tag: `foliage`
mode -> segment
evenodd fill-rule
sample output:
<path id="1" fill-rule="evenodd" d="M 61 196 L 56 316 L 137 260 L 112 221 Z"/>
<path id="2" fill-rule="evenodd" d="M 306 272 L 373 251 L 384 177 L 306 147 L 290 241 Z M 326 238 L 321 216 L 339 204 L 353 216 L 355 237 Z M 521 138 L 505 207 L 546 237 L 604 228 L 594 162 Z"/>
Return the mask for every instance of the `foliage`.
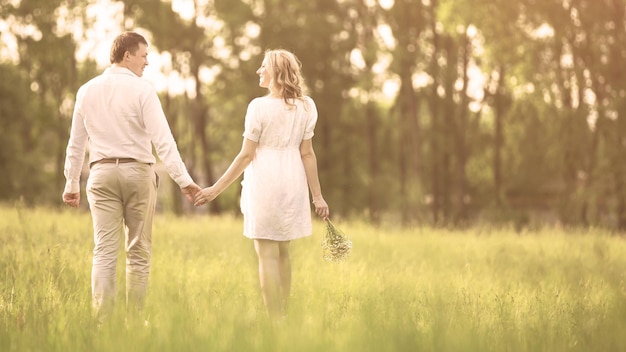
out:
<path id="1" fill-rule="evenodd" d="M 25 74 L 11 65 L 0 65 L 0 74 L 3 78 L 0 82 L 0 95 L 6 99 L 0 106 L 0 128 L 3 136 L 0 140 L 0 163 L 3 169 L 3 174 L 0 180 L 0 198 L 7 200 L 18 200 L 20 196 L 29 203 L 34 203 L 41 194 L 45 194 L 45 190 L 49 181 L 40 171 L 45 161 L 44 154 L 47 148 L 40 141 L 41 130 L 30 126 L 39 126 L 45 123 L 41 108 L 37 103 L 37 98 L 30 88 L 30 82 Z M 18 159 L 14 156 L 23 156 Z"/>
<path id="2" fill-rule="evenodd" d="M 162 100 L 180 149 L 195 179 L 203 185 L 213 183 L 240 148 L 247 102 L 265 92 L 257 86 L 256 70 L 266 48 L 284 48 L 294 51 L 302 61 L 305 78 L 320 115 L 314 140 L 324 194 L 334 214 L 346 217 L 364 217 L 375 224 L 398 220 L 405 225 L 424 223 L 461 226 L 491 217 L 493 221 L 518 222 L 536 216 L 563 224 L 594 225 L 626 229 L 626 125 L 624 121 L 626 85 L 622 65 L 626 51 L 625 0 L 519 0 L 397 0 L 392 2 L 357 0 L 301 2 L 282 0 L 236 0 L 194 1 L 195 10 L 190 18 L 176 11 L 171 1 L 123 0 L 123 12 L 113 27 L 146 31 L 155 50 L 171 54 L 170 71 L 193 82 L 195 87 L 178 96 L 162 91 Z M 12 144 L 1 153 L 10 176 L 1 188 L 0 199 L 30 198 L 37 192 L 41 199 L 58 200 L 71 103 L 77 87 L 97 71 L 92 62 L 75 63 L 76 44 L 84 39 L 80 33 L 65 32 L 60 24 L 76 21 L 87 31 L 94 25 L 84 16 L 92 2 L 27 0 L 2 3 L 0 17 L 16 39 L 18 62 L 4 65 L 20 90 L 3 90 L 0 99 L 5 112 L 24 117 L 10 121 L 10 131 L 21 131 L 20 140 L 6 132 L 5 144 Z M 238 187 L 232 187 L 209 208 L 211 213 L 238 213 Z M 167 208 L 179 213 L 186 212 L 181 195 L 174 187 Z M 31 192 L 19 183 L 52 184 Z M 44 162 L 45 167 L 36 178 L 31 169 Z M 392 96 L 383 95 L 383 88 L 396 85 Z M 26 110 L 18 111 L 24 101 L 36 102 Z"/>
<path id="3" fill-rule="evenodd" d="M 23 199 L 30 203 L 48 203 L 59 200 L 63 184 L 63 163 L 73 100 L 73 95 L 78 87 L 80 78 L 93 75 L 93 64 L 89 61 L 77 63 L 75 59 L 76 45 L 75 39 L 60 23 L 82 20 L 82 12 L 85 2 L 29 0 L 5 6 L 0 13 L 2 19 L 8 19 L 7 25 L 14 32 L 19 60 L 15 65 L 3 64 L 3 69 L 6 73 L 0 98 L 7 111 L 2 118 L 8 120 L 13 127 L 2 130 L 7 142 L 13 142 L 6 152 L 7 176 L 11 183 L 10 189 L 3 194 L 2 199 Z M 61 8 L 69 8 L 74 11 L 62 12 Z M 57 191 L 51 192 L 54 187 Z"/>

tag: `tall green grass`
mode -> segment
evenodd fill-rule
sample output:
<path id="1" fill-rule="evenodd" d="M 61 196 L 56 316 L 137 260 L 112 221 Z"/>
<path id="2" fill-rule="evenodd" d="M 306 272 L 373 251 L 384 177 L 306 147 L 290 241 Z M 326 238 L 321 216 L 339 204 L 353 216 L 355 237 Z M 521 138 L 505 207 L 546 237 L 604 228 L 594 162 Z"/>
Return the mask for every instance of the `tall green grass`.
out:
<path id="1" fill-rule="evenodd" d="M 546 229 L 529 233 L 478 227 L 464 231 L 418 228 L 411 230 L 375 228 L 363 223 L 335 221 L 354 243 L 352 255 L 345 263 L 332 263 L 322 260 L 321 242 L 324 226 L 318 222 L 314 224 L 314 236 L 292 242 L 293 286 L 288 319 L 277 325 L 267 322 L 258 287 L 257 264 L 251 241 L 242 236 L 240 218 L 199 216 L 181 218 L 160 214 L 154 223 L 152 272 L 146 310 L 150 326 L 126 329 L 124 322 L 124 255 L 120 253 L 118 272 L 118 306 L 112 324 L 97 330 L 91 318 L 90 278 L 92 239 L 90 214 L 73 210 L 22 209 L 4 205 L 0 210 L 0 351 L 534 351 L 623 351 L 626 347 L 626 246 L 622 238 L 597 230 Z"/>

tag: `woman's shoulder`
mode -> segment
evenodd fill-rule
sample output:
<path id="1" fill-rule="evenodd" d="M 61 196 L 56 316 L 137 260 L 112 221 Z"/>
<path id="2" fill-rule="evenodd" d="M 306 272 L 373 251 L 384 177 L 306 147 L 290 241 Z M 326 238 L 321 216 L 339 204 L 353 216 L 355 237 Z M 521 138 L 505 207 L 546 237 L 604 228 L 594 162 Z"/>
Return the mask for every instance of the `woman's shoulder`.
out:
<path id="1" fill-rule="evenodd" d="M 261 103 L 264 99 L 265 97 L 263 96 L 261 97 L 256 97 L 251 100 L 249 104 L 250 105 L 257 104 Z"/>
<path id="2" fill-rule="evenodd" d="M 258 109 L 258 108 L 266 105 L 267 103 L 267 96 L 262 96 L 260 97 L 256 97 L 251 100 L 248 105 L 248 109 Z"/>
<path id="3" fill-rule="evenodd" d="M 259 105 L 270 104 L 281 101 L 281 99 L 271 97 L 266 95 L 267 96 L 262 96 L 253 98 L 250 102 L 249 105 Z"/>
<path id="4" fill-rule="evenodd" d="M 311 110 L 316 110 L 316 106 L 314 100 L 309 96 L 304 96 L 300 98 L 303 103 L 304 107 L 308 110 L 313 109 Z"/>
<path id="5" fill-rule="evenodd" d="M 270 107 L 267 105 L 277 105 L 282 106 L 286 104 L 284 99 L 270 96 L 263 96 L 259 97 L 256 97 L 251 100 L 249 104 L 250 107 L 260 107 L 258 106 Z M 303 96 L 295 99 L 295 104 L 299 101 L 307 108 L 311 106 L 315 108 L 315 103 L 313 99 L 309 96 Z"/>

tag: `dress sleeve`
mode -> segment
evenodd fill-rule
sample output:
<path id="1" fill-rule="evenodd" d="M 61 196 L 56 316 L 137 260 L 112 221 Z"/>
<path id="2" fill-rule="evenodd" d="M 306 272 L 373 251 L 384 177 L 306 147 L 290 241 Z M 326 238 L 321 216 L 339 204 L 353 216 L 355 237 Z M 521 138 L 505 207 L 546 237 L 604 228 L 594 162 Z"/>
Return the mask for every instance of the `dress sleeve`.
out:
<path id="1" fill-rule="evenodd" d="M 261 133 L 261 121 L 258 106 L 258 100 L 254 99 L 249 103 L 245 119 L 245 129 L 243 135 L 246 138 L 255 142 L 259 142 Z"/>
<path id="2" fill-rule="evenodd" d="M 314 134 L 314 130 L 318 118 L 318 114 L 315 103 L 312 99 L 307 97 L 305 101 L 305 111 L 307 111 L 307 122 L 303 138 L 304 140 L 311 139 Z"/>

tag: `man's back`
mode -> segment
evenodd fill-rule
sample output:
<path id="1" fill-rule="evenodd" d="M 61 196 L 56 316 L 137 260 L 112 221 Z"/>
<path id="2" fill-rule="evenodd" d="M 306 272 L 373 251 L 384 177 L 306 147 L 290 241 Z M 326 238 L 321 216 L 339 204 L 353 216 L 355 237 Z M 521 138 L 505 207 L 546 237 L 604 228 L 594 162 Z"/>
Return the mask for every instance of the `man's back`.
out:
<path id="1" fill-rule="evenodd" d="M 144 114 L 157 113 L 162 114 L 156 95 L 151 85 L 147 82 L 142 80 L 127 69 L 119 67 L 110 67 L 101 75 L 91 80 L 81 87 L 77 95 L 76 109 L 75 113 L 81 117 L 88 135 L 90 151 L 95 154 L 90 161 L 106 158 L 123 157 L 131 157 L 146 163 L 155 163 L 152 151 L 151 139 L 148 133 L 144 119 Z"/>

